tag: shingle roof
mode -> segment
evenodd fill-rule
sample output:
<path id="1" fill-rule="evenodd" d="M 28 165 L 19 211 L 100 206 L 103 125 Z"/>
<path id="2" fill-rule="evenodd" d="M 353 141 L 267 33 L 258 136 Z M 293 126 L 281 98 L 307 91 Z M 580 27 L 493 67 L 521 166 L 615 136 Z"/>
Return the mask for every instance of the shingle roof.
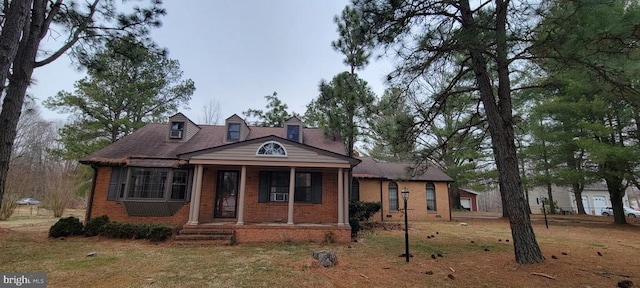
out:
<path id="1" fill-rule="evenodd" d="M 353 169 L 353 176 L 357 178 L 371 178 L 397 180 L 411 180 L 426 181 L 449 182 L 453 182 L 453 179 L 435 166 L 420 166 L 420 168 L 427 168 L 425 169 L 411 169 L 416 166 L 409 163 L 378 162 L 371 158 L 367 157 L 361 157 L 362 162 Z"/>
<path id="2" fill-rule="evenodd" d="M 169 129 L 168 124 L 151 123 L 144 126 L 133 133 L 102 149 L 88 156 L 80 161 L 81 163 L 128 164 L 135 159 L 150 161 L 157 164 L 160 159 L 178 159 L 177 155 L 224 145 L 224 137 L 226 133 L 226 125 L 199 125 L 200 131 L 187 141 L 173 141 L 167 139 Z M 339 139 L 334 140 L 325 138 L 321 129 L 316 128 L 303 128 L 303 144 L 346 156 L 346 152 L 343 142 Z M 274 135 L 280 137 L 285 135 L 284 128 L 262 127 L 252 127 L 246 140 L 254 139 Z"/>

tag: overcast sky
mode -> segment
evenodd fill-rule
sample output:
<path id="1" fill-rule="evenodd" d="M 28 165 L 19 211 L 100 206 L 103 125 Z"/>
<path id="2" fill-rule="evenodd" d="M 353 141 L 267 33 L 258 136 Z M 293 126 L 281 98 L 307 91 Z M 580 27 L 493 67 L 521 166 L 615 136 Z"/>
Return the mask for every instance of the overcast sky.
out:
<path id="1" fill-rule="evenodd" d="M 289 106 L 289 110 L 303 114 L 307 103 L 318 96 L 318 85 L 321 79 L 329 80 L 337 74 L 348 69 L 343 63 L 343 56 L 334 50 L 330 43 L 338 37 L 333 19 L 349 2 L 345 0 L 308 0 L 302 1 L 290 0 L 210 1 L 183 0 L 164 2 L 167 14 L 162 20 L 164 25 L 152 33 L 152 37 L 160 46 L 168 49 L 170 58 L 180 61 L 184 79 L 190 78 L 195 82 L 196 90 L 189 104 L 189 109 L 180 109 L 184 114 L 196 123 L 202 123 L 203 109 L 212 99 L 221 103 L 221 121 L 233 114 L 238 114 L 250 108 L 264 109 L 266 103 L 264 96 L 277 92 L 279 98 Z M 34 74 L 35 82 L 28 93 L 40 102 L 62 90 L 72 92 L 74 82 L 82 78 L 83 74 L 74 68 L 67 57 L 63 56 L 52 64 L 36 69 Z M 370 84 L 377 96 L 383 92 L 385 75 L 393 68 L 391 64 L 373 59 L 366 69 L 358 74 Z M 43 117 L 50 120 L 66 119 L 68 115 L 60 115 L 43 107 Z"/>

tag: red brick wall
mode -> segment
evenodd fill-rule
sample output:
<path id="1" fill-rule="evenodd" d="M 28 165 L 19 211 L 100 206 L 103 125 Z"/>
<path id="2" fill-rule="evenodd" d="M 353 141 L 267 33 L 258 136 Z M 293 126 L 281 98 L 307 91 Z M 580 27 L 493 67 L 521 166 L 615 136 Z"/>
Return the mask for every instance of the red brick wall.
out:
<path id="1" fill-rule="evenodd" d="M 335 238 L 335 242 L 340 243 L 349 243 L 351 240 L 351 230 L 349 226 L 338 226 L 328 227 L 320 226 L 316 227 L 294 226 L 287 226 L 285 225 L 258 227 L 254 224 L 249 226 L 239 226 L 235 227 L 237 243 L 251 243 L 274 242 L 312 242 L 321 243 L 325 241 L 327 233 L 333 232 Z"/>
<path id="2" fill-rule="evenodd" d="M 477 208 L 477 203 L 476 198 L 477 200 L 477 195 L 464 191 L 460 191 L 460 198 L 466 198 L 471 200 L 471 211 L 478 211 Z"/>
<path id="3" fill-rule="evenodd" d="M 203 167 L 203 178 L 202 182 L 200 203 L 199 214 L 199 223 L 208 223 L 213 221 L 213 218 L 215 195 L 217 176 L 217 170 L 212 167 Z"/>
<path id="4" fill-rule="evenodd" d="M 122 204 L 116 201 L 107 201 L 107 194 L 111 172 L 111 167 L 99 167 L 92 206 L 91 218 L 106 214 L 112 221 L 143 223 L 161 223 L 183 225 L 188 221 L 189 203 L 185 204 L 176 214 L 170 217 L 140 217 L 128 216 Z M 298 203 L 294 204 L 294 223 L 337 223 L 338 212 L 337 197 L 338 190 L 337 183 L 337 169 L 323 170 L 322 183 L 323 194 L 322 199 L 322 204 Z M 248 223 L 273 222 L 287 222 L 288 203 L 258 203 L 259 168 L 247 168 L 244 221 Z M 213 216 L 217 174 L 218 170 L 213 167 L 204 168 L 199 217 L 199 223 L 207 223 L 215 221 Z"/>
<path id="5" fill-rule="evenodd" d="M 337 223 L 338 219 L 337 200 L 337 169 L 323 171 L 322 182 L 322 188 L 323 192 L 322 199 L 322 204 L 298 203 L 294 203 L 294 223 Z M 288 203 L 258 203 L 258 196 L 259 174 L 260 169 L 256 168 L 247 168 L 244 221 L 247 223 L 272 222 L 286 222 L 288 217 Z"/>
<path id="6" fill-rule="evenodd" d="M 94 218 L 103 215 L 107 215 L 111 221 L 134 223 L 152 223 L 178 225 L 182 225 L 186 223 L 188 219 L 189 203 L 187 203 L 171 217 L 151 217 L 129 216 L 128 215 L 123 205 L 119 202 L 106 200 L 107 196 L 111 173 L 111 167 L 99 167 L 96 182 L 90 218 Z"/>

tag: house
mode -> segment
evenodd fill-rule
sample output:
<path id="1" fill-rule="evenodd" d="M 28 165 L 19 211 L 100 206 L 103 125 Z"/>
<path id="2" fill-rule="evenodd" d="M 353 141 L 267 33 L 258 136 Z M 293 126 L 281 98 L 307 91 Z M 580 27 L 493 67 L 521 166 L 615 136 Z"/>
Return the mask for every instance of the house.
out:
<path id="1" fill-rule="evenodd" d="M 595 183 L 590 185 L 585 186 L 581 196 L 581 200 L 586 214 L 593 215 L 601 215 L 602 209 L 611 206 L 610 197 L 606 183 Z M 575 196 L 571 188 L 553 185 L 551 188 L 553 199 L 562 213 L 577 213 L 577 204 Z M 548 198 L 548 189 L 545 187 L 535 187 L 529 190 L 529 203 L 532 213 L 543 213 L 541 198 Z M 629 206 L 630 204 L 628 197 L 628 192 L 623 197 L 623 206 Z"/>
<path id="2" fill-rule="evenodd" d="M 371 158 L 365 157 L 359 159 L 363 161 L 353 169 L 353 178 L 351 200 L 356 200 L 382 203 L 382 211 L 373 216 L 373 220 L 386 221 L 399 221 L 404 219 L 404 205 L 401 193 L 403 189 L 407 188 L 409 192 L 408 207 L 408 219 L 422 221 L 439 219 L 447 221 L 451 220 L 450 206 L 448 190 L 448 184 L 453 181 L 450 177 L 435 166 L 420 166 L 416 168 L 408 163 L 400 163 L 378 162 Z"/>
<path id="3" fill-rule="evenodd" d="M 468 211 L 477 212 L 478 210 L 478 204 L 477 197 L 479 193 L 471 190 L 469 189 L 457 189 L 459 190 L 460 198 L 460 204 L 462 208 L 468 210 Z"/>
<path id="4" fill-rule="evenodd" d="M 286 120 L 283 127 L 249 127 L 243 119 L 236 115 L 227 118 L 224 125 L 197 125 L 179 112 L 165 124 L 152 123 L 81 160 L 83 164 L 91 165 L 95 172 L 86 215 L 87 219 L 107 215 L 111 220 L 125 222 L 170 224 L 185 228 L 212 227 L 234 230 L 236 243 L 275 241 L 322 241 L 328 233 L 333 233 L 337 242 L 350 242 L 350 232 L 348 217 L 348 176 L 351 169 L 361 161 L 347 155 L 342 139 L 326 139 L 320 129 L 305 127 L 296 116 Z"/>

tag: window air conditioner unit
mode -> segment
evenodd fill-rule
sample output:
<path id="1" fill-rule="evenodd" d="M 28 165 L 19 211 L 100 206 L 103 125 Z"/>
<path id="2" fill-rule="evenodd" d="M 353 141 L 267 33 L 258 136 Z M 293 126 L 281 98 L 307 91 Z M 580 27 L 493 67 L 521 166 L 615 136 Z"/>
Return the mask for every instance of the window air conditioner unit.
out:
<path id="1" fill-rule="evenodd" d="M 288 193 L 271 193 L 271 201 L 276 202 L 284 202 L 288 201 Z"/>
<path id="2" fill-rule="evenodd" d="M 172 130 L 170 133 L 170 138 L 175 139 L 181 139 L 182 137 L 182 132 L 184 131 L 176 130 Z"/>

